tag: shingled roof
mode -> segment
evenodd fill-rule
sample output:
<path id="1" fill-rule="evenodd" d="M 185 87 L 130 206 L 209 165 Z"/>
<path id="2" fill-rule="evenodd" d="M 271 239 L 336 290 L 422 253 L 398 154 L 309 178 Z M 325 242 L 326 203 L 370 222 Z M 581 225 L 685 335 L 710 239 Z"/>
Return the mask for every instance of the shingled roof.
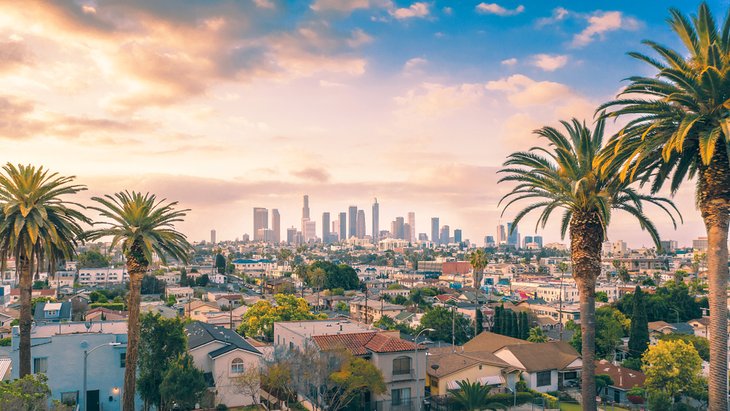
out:
<path id="1" fill-rule="evenodd" d="M 188 335 L 188 349 L 193 349 L 211 342 L 216 341 L 226 344 L 222 347 L 210 352 L 209 355 L 214 358 L 225 353 L 236 349 L 240 349 L 251 352 L 255 354 L 262 354 L 242 337 L 234 331 L 213 325 L 195 321 L 185 326 L 187 337 Z"/>
<path id="2" fill-rule="evenodd" d="M 509 368 L 510 365 L 492 353 L 487 351 L 477 352 L 465 352 L 459 351 L 453 352 L 450 350 L 444 350 L 439 353 L 427 356 L 427 373 L 436 377 L 442 377 L 474 365 L 483 364 L 491 365 L 502 368 Z M 435 369 L 433 365 L 439 365 Z"/>
<path id="3" fill-rule="evenodd" d="M 475 352 L 488 351 L 493 353 L 506 346 L 520 344 L 533 344 L 528 341 L 490 332 L 484 331 L 463 345 L 463 351 L 468 352 Z"/>
<path id="4" fill-rule="evenodd" d="M 581 358 L 579 353 L 568 343 L 563 341 L 557 342 L 537 343 L 510 345 L 502 348 L 511 352 L 524 367 L 527 372 L 533 372 L 556 369 L 561 370 L 565 369 L 574 361 Z"/>
<path id="5" fill-rule="evenodd" d="M 331 350 L 343 348 L 355 355 L 365 355 L 371 352 L 379 353 L 383 353 L 407 351 L 412 351 L 417 347 L 414 343 L 398 338 L 389 336 L 383 333 L 374 331 L 370 332 L 313 336 L 312 338 L 315 344 L 322 350 Z"/>

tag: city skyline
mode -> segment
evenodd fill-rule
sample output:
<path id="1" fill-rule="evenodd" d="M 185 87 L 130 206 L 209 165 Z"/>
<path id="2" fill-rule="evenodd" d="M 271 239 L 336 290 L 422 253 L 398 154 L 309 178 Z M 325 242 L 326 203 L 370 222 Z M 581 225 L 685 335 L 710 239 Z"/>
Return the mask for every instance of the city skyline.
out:
<path id="1" fill-rule="evenodd" d="M 436 215 L 474 241 L 493 234 L 493 227 L 514 217 L 511 212 L 500 218 L 499 199 L 512 188 L 497 184 L 496 172 L 509 153 L 539 144 L 530 131 L 574 116 L 591 121 L 595 107 L 621 90 L 623 77 L 646 71 L 645 66 L 625 55 L 629 50 L 646 51 L 639 41 L 647 37 L 677 47 L 664 21 L 669 6 L 693 13 L 695 4 L 681 1 L 527 2 L 344 0 L 281 1 L 133 2 L 80 0 L 72 2 L 31 2 L 19 8 L 12 2 L 0 3 L 0 76 L 5 87 L 0 97 L 0 134 L 8 143 L 0 161 L 42 165 L 90 187 L 77 200 L 88 205 L 90 197 L 125 190 L 150 191 L 192 210 L 178 228 L 194 240 L 206 239 L 214 226 L 220 240 L 255 234 L 249 218 L 251 207 L 279 208 L 282 227 L 303 227 L 299 217 L 302 192 L 314 197 L 311 216 L 344 210 L 354 203 L 367 214 L 373 197 L 382 202 L 380 227 L 410 211 L 417 213 L 416 234 L 429 231 L 429 218 Z M 686 222 L 676 232 L 662 215 L 650 211 L 663 237 L 687 244 L 705 229 L 694 206 L 691 184 L 686 184 L 675 198 Z M 616 214 L 608 237 L 629 239 L 632 246 L 651 245 L 650 237 L 628 219 Z M 559 240 L 557 224 L 551 223 L 538 233 L 548 242 Z M 523 233 L 533 233 L 534 218 L 521 223 Z M 720 11 L 726 2 L 712 0 L 709 7 Z"/>

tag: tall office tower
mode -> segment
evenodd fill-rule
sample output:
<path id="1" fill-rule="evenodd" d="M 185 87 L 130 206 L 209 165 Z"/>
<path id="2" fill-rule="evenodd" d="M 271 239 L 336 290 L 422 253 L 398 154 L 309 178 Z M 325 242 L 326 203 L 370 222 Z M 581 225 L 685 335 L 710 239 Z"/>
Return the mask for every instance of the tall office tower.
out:
<path id="1" fill-rule="evenodd" d="M 534 236 L 533 238 L 533 242 L 536 243 L 541 249 L 543 246 L 543 240 L 542 236 Z"/>
<path id="2" fill-rule="evenodd" d="M 310 217 L 309 202 L 309 196 L 304 194 L 303 199 L 302 219 L 309 219 Z"/>
<path id="3" fill-rule="evenodd" d="M 409 223 L 405 223 L 403 227 L 404 238 L 403 239 L 409 242 L 413 242 L 414 241 L 411 236 L 411 228 Z"/>
<path id="4" fill-rule="evenodd" d="M 531 236 L 525 236 L 523 239 L 523 248 L 527 248 L 528 244 L 532 243 L 533 241 L 533 237 Z"/>
<path id="5" fill-rule="evenodd" d="M 404 218 L 402 217 L 396 217 L 396 218 L 392 227 L 392 237 L 398 239 L 404 239 L 404 233 L 405 235 L 404 228 Z"/>
<path id="6" fill-rule="evenodd" d="M 210 240 L 212 244 L 217 244 L 216 239 L 216 230 L 214 229 L 213 228 L 210 232 Z"/>
<path id="7" fill-rule="evenodd" d="M 275 244 L 279 244 L 281 240 L 280 219 L 280 214 L 278 209 L 272 209 L 271 228 L 272 232 L 271 237 L 271 242 Z"/>
<path id="8" fill-rule="evenodd" d="M 434 244 L 438 245 L 440 243 L 439 232 L 439 218 L 434 216 L 431 220 L 431 240 Z"/>
<path id="9" fill-rule="evenodd" d="M 343 212 L 342 212 L 340 213 L 339 214 L 339 241 L 345 241 L 347 238 L 347 213 Z"/>
<path id="10" fill-rule="evenodd" d="M 330 213 L 328 212 L 324 212 L 322 216 L 322 241 L 325 245 L 326 244 L 330 243 Z"/>
<path id="11" fill-rule="evenodd" d="M 309 220 L 305 220 L 304 225 L 305 230 L 302 233 L 304 242 L 308 242 L 315 241 L 316 239 L 316 222 L 314 221 Z"/>
<path id="12" fill-rule="evenodd" d="M 512 231 L 513 229 L 513 223 L 508 223 L 507 226 L 507 244 L 513 246 L 518 249 L 520 248 L 520 242 L 519 240 L 520 238 L 517 226 L 514 226 L 514 231 Z"/>
<path id="13" fill-rule="evenodd" d="M 497 226 L 496 241 L 496 245 L 498 246 L 502 244 L 506 244 L 507 240 L 504 225 L 499 225 Z"/>
<path id="14" fill-rule="evenodd" d="M 256 207 L 253 209 L 254 215 L 254 223 L 253 221 L 254 229 L 254 241 L 263 241 L 263 229 L 268 229 L 268 211 L 266 208 Z"/>
<path id="15" fill-rule="evenodd" d="M 440 244 L 449 244 L 450 240 L 450 228 L 448 225 L 444 225 L 440 230 L 439 239 Z"/>
<path id="16" fill-rule="evenodd" d="M 426 233 L 419 233 L 418 237 L 418 241 L 423 242 L 428 241 L 428 237 Z"/>
<path id="17" fill-rule="evenodd" d="M 338 241 L 339 235 L 339 220 L 333 220 L 331 224 L 330 239 L 330 243 Z"/>
<path id="18" fill-rule="evenodd" d="M 359 239 L 365 238 L 366 234 L 366 224 L 364 210 L 358 210 L 357 215 L 357 221 L 356 234 Z"/>
<path id="19" fill-rule="evenodd" d="M 409 241 L 414 241 L 416 240 L 415 219 L 415 212 L 409 212 L 408 215 L 408 223 L 410 230 L 408 236 L 410 237 Z"/>
<path id="20" fill-rule="evenodd" d="M 379 239 L 379 204 L 376 197 L 372 206 L 372 239 L 375 244 Z"/>
<path id="21" fill-rule="evenodd" d="M 462 241 L 462 230 L 460 229 L 455 229 L 454 232 L 454 242 L 457 243 L 461 243 Z"/>
<path id="22" fill-rule="evenodd" d="M 349 222 L 348 220 L 349 225 L 348 238 L 355 237 L 357 236 L 357 206 L 350 206 L 348 211 L 349 215 Z"/>
<path id="23" fill-rule="evenodd" d="M 493 236 L 486 236 L 484 240 L 485 244 L 485 247 L 494 247 L 495 245 L 495 241 Z"/>
<path id="24" fill-rule="evenodd" d="M 297 228 L 293 227 L 287 229 L 287 244 L 291 245 L 296 244 L 296 242 Z"/>

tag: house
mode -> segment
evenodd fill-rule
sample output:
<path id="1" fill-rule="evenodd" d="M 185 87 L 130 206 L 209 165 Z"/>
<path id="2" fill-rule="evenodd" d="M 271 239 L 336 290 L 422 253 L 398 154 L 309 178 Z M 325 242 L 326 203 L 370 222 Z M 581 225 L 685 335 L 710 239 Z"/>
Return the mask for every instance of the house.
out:
<path id="1" fill-rule="evenodd" d="M 442 396 L 448 394 L 449 390 L 458 389 L 458 382 L 464 381 L 477 382 L 483 385 L 503 388 L 508 386 L 513 388 L 519 379 L 519 371 L 489 351 L 482 351 L 466 352 L 460 347 L 447 347 L 443 348 L 429 349 L 429 354 L 427 358 L 427 379 L 426 384 L 432 396 Z"/>
<path id="2" fill-rule="evenodd" d="M 78 405 L 80 410 L 94 410 L 117 411 L 121 410 L 121 391 L 123 387 L 126 362 L 127 321 L 105 321 L 92 323 L 76 322 L 49 324 L 37 324 L 31 329 L 32 363 L 32 373 L 44 373 L 48 379 L 47 383 L 51 391 L 51 400 L 56 400 L 73 406 Z M 19 328 L 14 326 L 11 342 L 11 357 L 13 365 L 19 363 Z M 84 402 L 83 384 L 82 377 L 84 373 L 84 351 L 87 355 L 87 386 L 88 406 Z M 18 378 L 19 367 L 12 367 L 11 374 L 13 379 Z"/>
<path id="3" fill-rule="evenodd" d="M 33 299 L 41 297 L 52 298 L 56 297 L 56 289 L 41 289 L 39 290 L 32 290 L 31 294 L 31 298 Z M 10 291 L 10 298 L 6 305 L 9 305 L 20 302 L 20 288 L 15 288 Z"/>
<path id="4" fill-rule="evenodd" d="M 140 315 L 147 313 L 157 314 L 165 318 L 175 318 L 182 315 L 182 310 L 178 311 L 178 310 L 174 308 L 168 307 L 161 302 L 147 303 L 140 303 Z"/>
<path id="5" fill-rule="evenodd" d="M 674 333 L 676 331 L 676 327 L 664 321 L 654 321 L 648 323 L 648 328 L 650 337 L 654 342 L 663 335 Z"/>
<path id="6" fill-rule="evenodd" d="M 406 310 L 404 306 L 396 304 L 388 303 L 383 300 L 376 300 L 363 298 L 357 298 L 350 301 L 350 314 L 351 318 L 369 323 L 377 321 L 384 316 L 394 318 L 399 314 Z"/>
<path id="7" fill-rule="evenodd" d="M 208 313 L 220 313 L 222 312 L 218 306 L 214 303 L 197 300 L 192 300 L 184 304 L 185 315 L 194 321 L 204 321 Z"/>
<path id="8" fill-rule="evenodd" d="M 602 397 L 614 403 L 629 403 L 627 396 L 628 391 L 635 387 L 643 387 L 646 377 L 642 372 L 627 368 L 615 365 L 604 359 L 599 361 L 595 361 L 595 375 L 605 374 L 610 376 L 613 384 L 607 387 L 601 392 L 597 393 Z"/>
<path id="9" fill-rule="evenodd" d="M 193 288 L 189 287 L 166 287 L 165 290 L 165 297 L 168 298 L 171 296 L 175 297 L 178 300 L 189 300 L 193 298 L 194 292 Z"/>
<path id="10" fill-rule="evenodd" d="M 580 355 L 569 343 L 562 341 L 557 342 L 533 343 L 508 345 L 498 350 L 494 354 L 512 366 L 522 371 L 522 376 L 529 388 L 541 392 L 555 391 L 578 381 L 580 372 L 582 368 L 582 361 Z"/>
<path id="11" fill-rule="evenodd" d="M 8 357 L 0 357 L 0 382 L 6 381 L 10 379 L 11 370 L 12 366 L 12 360 Z"/>
<path id="12" fill-rule="evenodd" d="M 243 304 L 243 296 L 239 294 L 226 294 L 217 296 L 216 301 L 220 309 L 226 308 L 235 307 L 239 306 Z"/>
<path id="13" fill-rule="evenodd" d="M 694 331 L 694 335 L 705 338 L 710 339 L 709 331 L 708 326 L 709 328 L 709 317 L 702 317 L 700 318 L 691 320 L 687 322 L 692 327 Z"/>
<path id="14" fill-rule="evenodd" d="M 11 325 L 13 321 L 19 319 L 19 311 L 12 308 L 6 308 L 0 307 L 0 338 L 5 338 L 10 335 L 12 326 Z"/>
<path id="15" fill-rule="evenodd" d="M 67 301 L 68 302 L 49 302 L 37 303 L 35 307 L 34 320 L 36 323 L 53 322 L 63 322 L 72 320 L 72 303 Z"/>
<path id="16" fill-rule="evenodd" d="M 494 353 L 506 346 L 510 345 L 525 344 L 533 344 L 528 341 L 490 332 L 484 331 L 463 345 L 462 350 L 468 352 L 477 352 L 486 351 Z"/>
<path id="17" fill-rule="evenodd" d="M 224 404 L 230 407 L 244 407 L 253 403 L 252 398 L 240 392 L 235 383 L 235 378 L 241 375 L 249 368 L 259 369 L 262 354 L 236 332 L 220 327 L 195 321 L 184 326 L 188 337 L 188 352 L 193 358 L 195 365 L 205 373 L 205 378 L 214 397 L 214 405 Z"/>
<path id="18" fill-rule="evenodd" d="M 242 318 L 248 309 L 250 307 L 242 305 L 230 311 L 221 311 L 217 312 L 213 311 L 205 313 L 203 322 L 227 328 L 231 328 L 231 322 L 235 331 L 242 323 Z"/>
<path id="19" fill-rule="evenodd" d="M 85 319 L 87 321 L 103 321 L 108 320 L 112 321 L 121 320 L 127 320 L 128 316 L 128 311 L 123 311 L 113 310 L 103 307 L 96 307 L 86 312 Z"/>

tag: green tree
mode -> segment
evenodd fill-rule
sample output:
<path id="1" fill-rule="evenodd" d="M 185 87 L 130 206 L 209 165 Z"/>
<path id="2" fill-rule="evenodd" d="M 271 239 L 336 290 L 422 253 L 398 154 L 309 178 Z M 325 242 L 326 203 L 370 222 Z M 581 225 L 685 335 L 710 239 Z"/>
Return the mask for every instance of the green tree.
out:
<path id="1" fill-rule="evenodd" d="M 630 187 L 631 179 L 623 179 L 620 170 L 621 163 L 599 156 L 603 147 L 604 119 L 597 121 L 593 131 L 584 124 L 573 118 L 571 123 L 563 121 L 567 136 L 555 128 L 547 127 L 537 130 L 536 134 L 547 139 L 551 149 L 537 147 L 527 152 L 518 152 L 510 155 L 499 172 L 506 174 L 499 182 L 514 182 L 518 185 L 501 200 L 506 202 L 505 210 L 514 203 L 523 200 L 531 200 L 530 204 L 518 212 L 513 221 L 512 227 L 516 227 L 524 216 L 535 210 L 542 209 L 537 226 L 545 226 L 556 209 L 564 210 L 561 223 L 561 236 L 570 232 L 573 275 L 580 293 L 580 313 L 583 342 L 582 403 L 585 410 L 596 411 L 595 390 L 595 358 L 596 335 L 595 288 L 597 279 L 601 273 L 601 262 L 602 246 L 612 210 L 617 209 L 625 212 L 638 219 L 641 229 L 647 229 L 658 248 L 660 244 L 658 231 L 644 213 L 644 203 L 654 204 L 667 212 L 674 223 L 674 217 L 668 209 L 674 205 L 667 199 L 640 194 Z"/>
<path id="2" fill-rule="evenodd" d="M 180 286 L 183 287 L 188 286 L 189 281 L 188 280 L 187 271 L 184 266 L 180 271 Z"/>
<path id="3" fill-rule="evenodd" d="M 183 322 L 180 318 L 166 319 L 157 314 L 144 314 L 140 319 L 139 372 L 137 382 L 140 398 L 144 401 L 146 410 L 151 405 L 155 405 L 160 410 L 162 406 L 162 399 L 160 395 L 160 386 L 171 363 L 177 360 L 186 350 L 186 339 Z"/>
<path id="4" fill-rule="evenodd" d="M 683 334 L 673 333 L 668 334 L 660 335 L 659 340 L 668 341 L 673 341 L 680 340 L 686 342 L 684 343 L 692 344 L 697 351 L 703 361 L 709 361 L 710 357 L 709 346 L 709 342 L 706 338 L 694 335 Z"/>
<path id="5" fill-rule="evenodd" d="M 142 280 L 140 288 L 140 293 L 144 295 L 147 294 L 164 294 L 166 286 L 166 283 L 154 276 L 149 275 L 145 275 Z"/>
<path id="6" fill-rule="evenodd" d="M 324 289 L 342 288 L 345 290 L 353 290 L 359 288 L 359 280 L 355 271 L 352 267 L 346 264 L 342 264 L 336 265 L 327 261 L 316 261 L 306 268 L 306 274 L 314 272 L 317 269 L 321 269 L 325 271 L 325 281 L 322 287 Z M 309 286 L 313 286 L 312 279 L 309 275 L 305 275 L 305 280 Z"/>
<path id="7" fill-rule="evenodd" d="M 607 303 L 608 301 L 608 296 L 606 292 L 600 291 L 598 292 L 596 292 L 596 297 L 595 297 L 597 302 L 602 302 Z"/>
<path id="8" fill-rule="evenodd" d="M 611 110 L 606 116 L 631 119 L 609 144 L 607 154 L 625 163 L 624 174 L 651 183 L 652 192 L 657 192 L 667 185 L 674 194 L 686 180 L 696 186 L 696 203 L 704 221 L 709 245 L 707 256 L 711 318 L 708 332 L 712 335 L 709 387 L 709 409 L 725 411 L 728 407 L 727 394 L 728 375 L 727 358 L 728 335 L 727 331 L 728 313 L 726 290 L 728 282 L 728 230 L 730 215 L 730 162 L 727 148 L 730 143 L 730 124 L 727 113 L 730 90 L 730 19 L 726 19 L 718 27 L 707 3 L 701 2 L 696 16 L 689 17 L 676 9 L 670 9 L 669 26 L 683 46 L 682 50 L 676 51 L 652 41 L 644 41 L 660 58 L 655 58 L 639 53 L 629 53 L 633 57 L 648 64 L 656 72 L 646 76 L 629 77 L 630 83 L 615 100 L 602 105 Z"/>
<path id="9" fill-rule="evenodd" d="M 335 388 L 328 392 L 330 407 L 327 409 L 336 410 L 340 410 L 344 408 L 364 394 L 369 393 L 374 396 L 382 394 L 386 392 L 386 388 L 383 376 L 380 370 L 371 362 L 365 359 L 357 357 L 351 355 L 347 355 L 345 360 L 338 371 L 333 372 L 329 377 Z"/>
<path id="10" fill-rule="evenodd" d="M 452 341 L 452 324 L 455 331 L 453 335 L 456 344 L 462 344 L 470 339 L 469 331 L 471 329 L 469 320 L 462 315 L 446 307 L 437 306 L 426 311 L 421 320 L 421 329 L 426 328 L 431 328 L 435 330 L 427 334 L 431 340 L 435 340 L 448 342 Z"/>
<path id="11" fill-rule="evenodd" d="M 603 392 L 605 388 L 614 384 L 614 382 L 610 376 L 606 374 L 598 374 L 600 375 L 596 375 L 596 383 L 597 393 L 602 396 L 603 396 Z"/>
<path id="12" fill-rule="evenodd" d="M 51 392 L 47 384 L 47 378 L 45 374 L 30 374 L 12 381 L 3 381 L 0 385 L 0 410 L 10 410 L 39 411 L 48 409 L 48 398 Z"/>
<path id="13" fill-rule="evenodd" d="M 547 337 L 541 327 L 537 326 L 530 329 L 529 334 L 527 341 L 529 341 L 535 343 L 543 343 L 548 341 Z"/>
<path id="14" fill-rule="evenodd" d="M 208 274 L 203 274 L 199 276 L 198 276 L 195 281 L 195 285 L 199 287 L 204 287 L 208 285 L 210 281 L 209 278 Z"/>
<path id="15" fill-rule="evenodd" d="M 160 395 L 164 408 L 169 409 L 174 403 L 180 410 L 192 410 L 201 397 L 207 386 L 205 381 L 203 372 L 195 367 L 192 356 L 188 354 L 183 354 L 170 364 L 159 387 Z"/>
<path id="16" fill-rule="evenodd" d="M 633 303 L 633 310 L 631 318 L 630 334 L 628 343 L 629 355 L 635 358 L 641 357 L 646 350 L 650 342 L 648 324 L 644 294 L 637 284 L 634 294 Z"/>
<path id="17" fill-rule="evenodd" d="M 656 345 L 649 347 L 642 357 L 643 364 L 642 369 L 646 376 L 644 386 L 649 395 L 658 394 L 675 400 L 682 393 L 692 393 L 702 389 L 703 381 L 701 376 L 702 370 L 702 360 L 693 346 L 680 340 L 672 341 L 660 341 Z"/>
<path id="18" fill-rule="evenodd" d="M 153 259 L 153 253 L 164 263 L 171 257 L 186 263 L 191 247 L 184 235 L 175 230 L 174 224 L 183 220 L 188 210 L 175 210 L 176 202 L 168 203 L 164 200 L 157 200 L 155 195 L 124 191 L 103 197 L 92 197 L 93 201 L 99 204 L 90 208 L 100 213 L 101 217 L 111 221 L 99 223 L 109 227 L 87 231 L 83 238 L 92 241 L 111 236 L 110 251 L 119 244 L 126 259 L 126 266 L 130 277 L 128 299 L 128 339 L 126 357 L 125 379 L 123 393 L 123 411 L 135 411 L 136 372 L 138 355 L 141 281 Z"/>
<path id="19" fill-rule="evenodd" d="M 74 259 L 78 236 L 83 232 L 80 223 L 91 223 L 78 209 L 78 204 L 65 201 L 66 197 L 86 190 L 85 186 L 71 184 L 75 177 L 64 177 L 40 167 L 17 165 L 7 163 L 0 174 L 0 272 L 4 272 L 6 262 L 11 258 L 15 259 L 19 278 L 20 300 L 19 331 L 19 360 L 17 364 L 20 378 L 31 373 L 31 348 L 30 333 L 32 320 L 31 303 L 33 273 L 48 262 L 52 268 L 62 259 Z"/>
<path id="20" fill-rule="evenodd" d="M 275 305 L 267 300 L 259 300 L 247 310 L 242 319 L 242 323 L 238 330 L 241 333 L 246 336 L 261 336 L 270 341 L 273 339 L 273 326 L 274 322 L 283 321 L 289 321 L 310 320 L 318 318 L 326 318 L 325 313 L 318 316 L 311 312 L 307 303 L 303 298 L 298 298 L 292 295 L 276 294 L 274 297 Z"/>
<path id="21" fill-rule="evenodd" d="M 525 340 L 529 337 L 531 328 L 530 325 L 530 321 L 527 312 L 521 312 L 519 315 L 519 326 L 520 330 L 518 338 L 525 339 Z"/>
<path id="22" fill-rule="evenodd" d="M 471 382 L 468 380 L 456 381 L 459 388 L 451 391 L 453 401 L 462 409 L 466 411 L 497 410 L 507 409 L 507 407 L 499 403 L 493 402 L 489 403 L 489 394 L 491 387 L 487 385 L 483 385 L 478 382 Z"/>
<path id="23" fill-rule="evenodd" d="M 225 274 L 226 263 L 226 259 L 225 258 L 222 254 L 218 253 L 215 258 L 215 264 L 216 272 L 219 274 Z"/>
<path id="24" fill-rule="evenodd" d="M 625 334 L 630 322 L 621 312 L 610 306 L 605 306 L 596 310 L 596 326 L 595 349 L 595 356 L 599 358 L 612 358 L 616 349 L 621 343 L 621 339 Z M 579 352 L 583 350 L 581 330 L 583 329 L 571 321 L 568 324 L 568 328 L 573 330 L 574 334 L 570 343 Z"/>
<path id="25" fill-rule="evenodd" d="M 478 324 L 480 323 L 478 311 L 479 311 L 478 295 L 479 295 L 483 278 L 483 272 L 488 263 L 488 257 L 483 249 L 478 249 L 469 255 L 469 260 L 472 270 L 474 289 L 475 316 L 474 331 L 474 336 L 479 334 Z"/>
<path id="26" fill-rule="evenodd" d="M 108 258 L 102 254 L 97 250 L 92 249 L 79 253 L 78 258 L 78 264 L 79 268 L 95 268 L 108 267 L 110 262 Z"/>

